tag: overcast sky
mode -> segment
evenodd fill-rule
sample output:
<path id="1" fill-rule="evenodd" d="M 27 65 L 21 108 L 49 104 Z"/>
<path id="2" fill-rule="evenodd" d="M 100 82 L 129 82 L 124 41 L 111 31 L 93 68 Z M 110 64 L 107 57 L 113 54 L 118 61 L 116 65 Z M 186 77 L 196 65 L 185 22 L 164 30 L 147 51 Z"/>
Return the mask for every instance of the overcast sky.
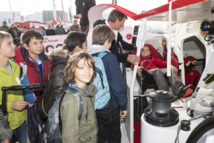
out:
<path id="1" fill-rule="evenodd" d="M 43 10 L 53 10 L 53 0 L 1 0 L 0 9 L 0 11 L 10 11 L 10 9 L 9 2 L 11 6 L 11 10 L 17 12 L 21 12 L 21 15 L 27 15 L 32 14 L 35 12 L 40 12 Z M 168 0 L 118 0 L 118 5 L 122 6 L 123 7 L 132 11 L 139 11 L 148 10 L 159 6 L 163 4 L 167 3 Z M 72 15 L 75 15 L 76 13 L 75 0 L 63 0 L 64 9 L 67 13 L 68 11 L 68 9 L 71 8 L 72 10 Z M 61 0 L 55 0 L 56 10 L 62 10 Z M 112 0 L 96 0 L 96 4 L 112 3 Z"/>

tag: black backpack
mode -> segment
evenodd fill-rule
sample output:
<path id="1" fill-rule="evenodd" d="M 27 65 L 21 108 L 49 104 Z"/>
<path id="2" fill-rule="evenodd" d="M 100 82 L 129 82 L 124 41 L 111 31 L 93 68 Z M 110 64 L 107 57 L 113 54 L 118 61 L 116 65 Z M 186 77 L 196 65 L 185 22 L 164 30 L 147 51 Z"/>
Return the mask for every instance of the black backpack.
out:
<path id="1" fill-rule="evenodd" d="M 82 98 L 80 93 L 77 89 L 67 86 L 62 93 L 59 94 L 56 98 L 56 100 L 50 109 L 48 113 L 49 116 L 46 122 L 45 129 L 45 130 L 47 134 L 47 142 L 50 143 L 62 143 L 61 127 L 62 127 L 61 119 L 60 114 L 60 109 L 61 103 L 64 97 L 65 93 L 69 93 L 73 95 L 76 99 L 78 104 L 78 108 L 79 112 L 78 117 L 79 123 L 80 123 L 83 111 L 83 103 Z"/>

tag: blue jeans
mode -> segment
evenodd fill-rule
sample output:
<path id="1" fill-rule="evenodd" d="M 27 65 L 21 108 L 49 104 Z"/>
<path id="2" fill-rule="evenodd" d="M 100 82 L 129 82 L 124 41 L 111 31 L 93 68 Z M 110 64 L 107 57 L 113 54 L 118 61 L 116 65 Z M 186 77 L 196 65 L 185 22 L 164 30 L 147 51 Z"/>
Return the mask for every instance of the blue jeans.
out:
<path id="1" fill-rule="evenodd" d="M 13 136 L 11 142 L 11 143 L 15 143 L 17 141 L 20 143 L 27 143 L 27 134 L 26 125 L 26 121 L 24 121 L 22 125 L 14 130 L 13 131 Z"/>

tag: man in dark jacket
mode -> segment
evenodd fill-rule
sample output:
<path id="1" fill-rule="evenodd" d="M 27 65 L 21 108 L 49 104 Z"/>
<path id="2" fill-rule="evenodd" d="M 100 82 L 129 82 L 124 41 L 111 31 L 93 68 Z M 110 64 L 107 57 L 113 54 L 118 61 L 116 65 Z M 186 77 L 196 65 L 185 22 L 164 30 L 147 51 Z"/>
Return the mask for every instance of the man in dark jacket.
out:
<path id="1" fill-rule="evenodd" d="M 1 24 L 4 24 L 0 27 L 0 31 L 10 32 L 9 31 L 9 27 L 8 29 L 7 22 L 6 21 L 2 21 L 4 22 Z"/>
<path id="2" fill-rule="evenodd" d="M 16 45 L 16 47 L 20 46 L 20 39 L 21 31 L 18 31 L 18 30 L 13 22 L 11 25 L 11 28 L 9 29 L 9 33 L 12 35 L 14 44 Z"/>
<path id="3" fill-rule="evenodd" d="M 46 31 L 47 36 L 52 35 L 56 35 L 55 30 L 54 32 L 54 28 L 53 30 L 51 24 L 48 24 L 48 29 Z"/>
<path id="4" fill-rule="evenodd" d="M 89 29 L 88 13 L 89 9 L 94 6 L 96 5 L 96 4 L 95 0 L 76 0 L 75 5 L 76 3 L 76 16 L 75 14 L 74 18 L 80 19 L 81 32 L 83 32 L 87 34 Z"/>
<path id="5" fill-rule="evenodd" d="M 140 58 L 138 56 L 131 54 L 127 54 L 123 53 L 123 49 L 130 51 L 134 50 L 134 47 L 130 44 L 124 41 L 120 33 L 119 34 L 119 29 L 123 27 L 126 19 L 128 17 L 119 11 L 115 9 L 114 11 L 113 9 L 109 16 L 107 21 L 105 20 L 98 20 L 94 23 L 94 27 L 99 24 L 105 24 L 109 26 L 113 31 L 115 35 L 115 40 L 112 41 L 112 44 L 110 50 L 115 56 L 116 54 L 117 59 L 119 63 L 127 63 L 125 62 L 134 63 L 139 62 Z"/>

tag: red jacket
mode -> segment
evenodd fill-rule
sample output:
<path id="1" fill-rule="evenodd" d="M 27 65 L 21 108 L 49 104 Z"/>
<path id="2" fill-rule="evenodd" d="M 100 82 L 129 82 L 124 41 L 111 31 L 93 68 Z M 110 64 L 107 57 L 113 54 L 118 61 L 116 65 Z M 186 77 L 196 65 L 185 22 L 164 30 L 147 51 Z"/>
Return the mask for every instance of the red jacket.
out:
<path id="1" fill-rule="evenodd" d="M 140 57 L 140 64 L 139 62 L 138 66 L 143 66 L 145 70 L 148 70 L 156 68 L 166 68 L 167 66 L 167 62 L 161 60 L 161 59 L 149 56 L 147 57 Z M 133 69 L 133 64 L 132 67 Z"/>
<path id="2" fill-rule="evenodd" d="M 42 76 L 38 67 L 37 66 L 36 62 L 34 61 L 29 60 L 27 50 L 23 47 L 19 47 L 15 49 L 16 54 L 14 58 L 16 63 L 20 65 L 20 63 L 23 63 L 27 65 L 27 73 L 28 79 L 30 83 L 30 84 L 37 83 L 41 83 L 42 81 L 43 86 L 43 88 L 46 83 L 47 77 L 51 72 L 51 67 L 50 69 L 51 64 L 48 60 L 48 58 L 42 53 L 41 52 L 40 56 L 43 61 L 43 68 L 42 66 L 44 73 L 44 78 L 42 78 Z M 38 100 L 42 93 L 42 89 L 34 89 L 33 91 L 35 95 L 37 100 Z"/>

